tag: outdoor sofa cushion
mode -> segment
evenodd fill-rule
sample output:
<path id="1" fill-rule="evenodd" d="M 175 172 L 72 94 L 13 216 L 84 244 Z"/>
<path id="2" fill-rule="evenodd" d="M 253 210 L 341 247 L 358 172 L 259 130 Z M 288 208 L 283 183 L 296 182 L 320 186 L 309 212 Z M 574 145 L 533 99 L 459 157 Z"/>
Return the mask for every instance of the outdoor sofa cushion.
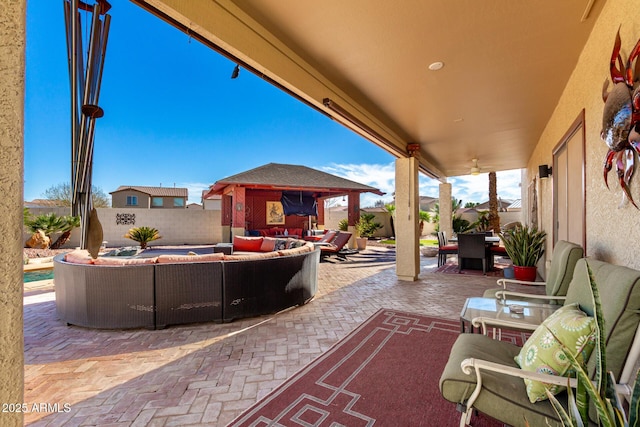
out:
<path id="1" fill-rule="evenodd" d="M 115 266 L 122 265 L 130 265 L 149 264 L 153 264 L 157 262 L 157 257 L 139 258 L 133 258 L 111 257 L 99 257 L 93 260 L 93 264 L 98 265 L 111 265 Z"/>
<path id="2" fill-rule="evenodd" d="M 218 261 L 224 259 L 224 253 L 211 253 L 213 254 L 193 255 L 161 255 L 157 257 L 157 263 L 190 263 L 199 262 Z"/>
<path id="3" fill-rule="evenodd" d="M 82 250 L 78 249 L 65 254 L 64 258 L 66 262 L 77 264 L 93 264 L 94 260 L 93 259 L 87 250 Z"/>

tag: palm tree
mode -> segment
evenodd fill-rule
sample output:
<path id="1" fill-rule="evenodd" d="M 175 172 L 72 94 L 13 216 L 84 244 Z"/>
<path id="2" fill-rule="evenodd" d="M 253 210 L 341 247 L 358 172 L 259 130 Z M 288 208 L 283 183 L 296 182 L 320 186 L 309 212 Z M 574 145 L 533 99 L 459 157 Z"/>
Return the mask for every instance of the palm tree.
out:
<path id="1" fill-rule="evenodd" d="M 63 217 L 63 223 L 61 228 L 59 231 L 63 233 L 58 237 L 58 239 L 51 245 L 51 249 L 59 249 L 63 244 L 67 242 L 70 237 L 72 230 L 80 226 L 80 217 L 68 215 Z"/>
<path id="2" fill-rule="evenodd" d="M 393 237 L 395 237 L 395 229 L 394 220 L 395 216 L 396 208 L 395 204 L 389 203 L 384 205 L 384 209 L 390 214 L 390 224 Z"/>
<path id="3" fill-rule="evenodd" d="M 488 174 L 489 180 L 489 228 L 496 233 L 500 233 L 500 218 L 498 212 L 497 184 L 497 179 L 496 172 L 491 172 Z"/>
<path id="4" fill-rule="evenodd" d="M 422 236 L 425 222 L 429 222 L 431 221 L 431 217 L 429 213 L 425 211 L 421 210 L 419 212 L 419 217 L 420 221 L 419 224 L 420 236 Z"/>
<path id="5" fill-rule="evenodd" d="M 452 211 L 453 220 L 454 232 L 459 232 L 456 229 L 456 222 L 460 222 L 460 220 L 469 222 L 460 218 L 456 219 L 455 212 L 462 207 L 462 199 L 459 200 L 452 196 Z M 436 223 L 435 231 L 439 231 L 440 227 L 439 226 L 440 219 L 439 212 L 439 203 L 435 203 L 433 209 L 433 215 L 431 218 L 431 222 Z"/>
<path id="6" fill-rule="evenodd" d="M 150 227 L 143 226 L 141 227 L 135 227 L 128 230 L 124 237 L 135 241 L 141 244 L 140 245 L 141 249 L 145 249 L 147 247 L 147 243 L 161 238 L 157 229 Z"/>
<path id="7" fill-rule="evenodd" d="M 24 219 L 25 225 L 32 234 L 41 231 L 48 237 L 55 233 L 59 232 L 63 233 L 50 248 L 57 249 L 68 240 L 72 229 L 79 226 L 80 221 L 79 217 L 69 215 L 65 216 L 59 216 L 54 213 L 51 213 L 40 215 L 32 219 L 26 216 L 26 210 Z"/>

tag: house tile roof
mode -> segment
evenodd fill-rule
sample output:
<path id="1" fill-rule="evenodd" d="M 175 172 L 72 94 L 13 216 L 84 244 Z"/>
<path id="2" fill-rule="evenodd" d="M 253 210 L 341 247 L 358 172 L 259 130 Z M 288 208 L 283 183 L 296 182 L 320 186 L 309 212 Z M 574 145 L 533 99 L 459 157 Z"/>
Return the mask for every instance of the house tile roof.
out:
<path id="1" fill-rule="evenodd" d="M 181 197 L 188 198 L 188 188 L 163 187 L 135 186 L 121 186 L 116 190 L 108 194 L 113 194 L 119 192 L 133 190 L 146 194 L 152 197 Z"/>
<path id="2" fill-rule="evenodd" d="M 385 194 L 378 189 L 304 166 L 272 163 L 265 165 L 231 176 L 218 180 L 211 188 L 207 195 L 218 194 L 228 185 L 237 185 L 263 187 L 307 189 L 315 191 L 349 191 L 370 192 L 381 195 Z"/>

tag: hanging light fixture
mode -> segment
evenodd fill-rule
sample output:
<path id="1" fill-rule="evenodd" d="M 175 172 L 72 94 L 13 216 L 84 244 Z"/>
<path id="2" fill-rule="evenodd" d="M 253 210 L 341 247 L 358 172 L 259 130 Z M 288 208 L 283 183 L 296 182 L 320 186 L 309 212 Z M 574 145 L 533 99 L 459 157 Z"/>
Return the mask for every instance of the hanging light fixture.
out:
<path id="1" fill-rule="evenodd" d="M 472 175 L 476 175 L 480 174 L 480 169 L 478 166 L 478 159 L 474 158 L 473 160 L 472 158 L 473 165 L 471 169 L 470 170 L 470 174 Z"/>
<path id="2" fill-rule="evenodd" d="M 237 64 L 234 69 L 231 76 L 231 79 L 235 79 L 238 78 L 240 70 L 239 65 Z"/>

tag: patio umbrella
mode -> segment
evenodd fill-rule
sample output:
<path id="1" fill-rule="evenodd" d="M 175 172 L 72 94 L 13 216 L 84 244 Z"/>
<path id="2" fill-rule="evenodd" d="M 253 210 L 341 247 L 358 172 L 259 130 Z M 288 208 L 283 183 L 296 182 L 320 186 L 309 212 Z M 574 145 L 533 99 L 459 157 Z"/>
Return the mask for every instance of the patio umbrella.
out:
<path id="1" fill-rule="evenodd" d="M 94 231 L 94 239 L 89 239 L 90 229 L 98 230 L 101 237 L 102 228 L 92 206 L 91 190 L 92 184 L 92 170 L 95 128 L 95 120 L 103 116 L 104 112 L 98 105 L 100 89 L 111 17 L 106 13 L 112 6 L 105 0 L 97 0 L 93 6 L 79 0 L 64 0 L 64 5 L 71 92 L 71 168 L 72 214 L 81 218 L 81 248 L 89 249 L 90 240 L 94 240 L 97 235 Z M 87 46 L 86 56 L 83 47 L 82 16 L 81 11 L 87 20 L 91 17 L 90 25 L 86 42 Z M 98 242 L 98 246 L 89 251 L 97 257 L 97 249 L 102 242 Z"/>

